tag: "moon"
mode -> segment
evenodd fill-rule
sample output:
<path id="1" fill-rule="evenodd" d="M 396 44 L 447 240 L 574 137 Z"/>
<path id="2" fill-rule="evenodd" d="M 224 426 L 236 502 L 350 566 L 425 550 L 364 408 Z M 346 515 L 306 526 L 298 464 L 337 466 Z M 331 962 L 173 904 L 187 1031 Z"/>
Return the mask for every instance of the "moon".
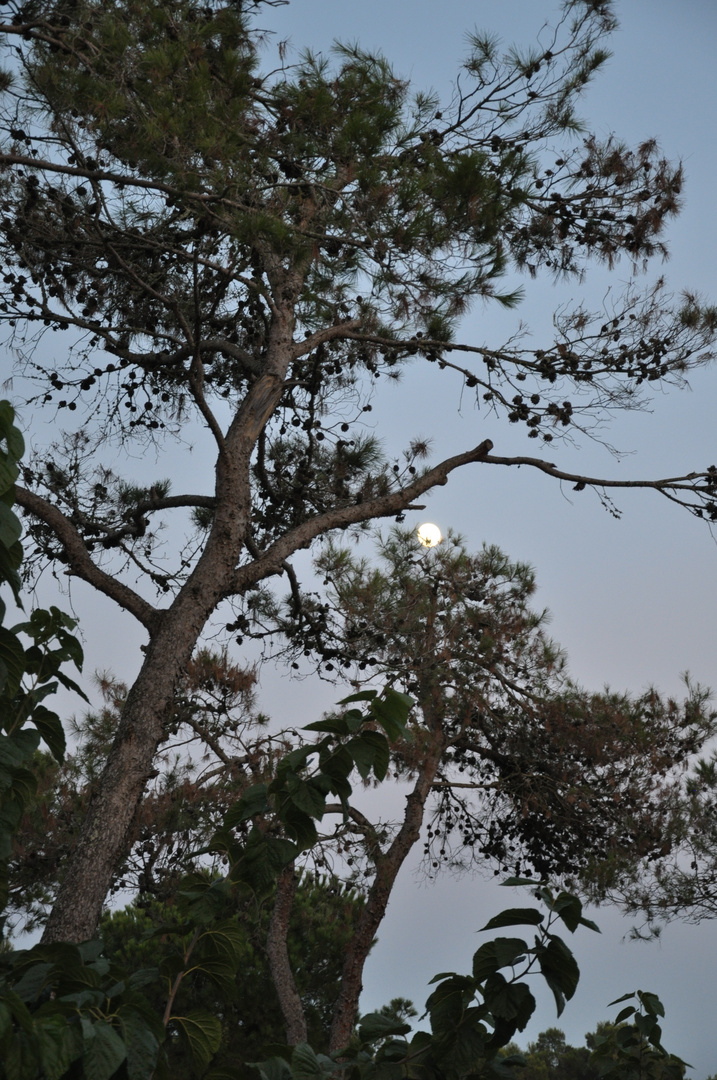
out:
<path id="1" fill-rule="evenodd" d="M 420 544 L 428 549 L 436 546 L 443 540 L 442 535 L 438 526 L 432 523 L 425 523 L 420 525 L 417 531 L 417 536 Z"/>

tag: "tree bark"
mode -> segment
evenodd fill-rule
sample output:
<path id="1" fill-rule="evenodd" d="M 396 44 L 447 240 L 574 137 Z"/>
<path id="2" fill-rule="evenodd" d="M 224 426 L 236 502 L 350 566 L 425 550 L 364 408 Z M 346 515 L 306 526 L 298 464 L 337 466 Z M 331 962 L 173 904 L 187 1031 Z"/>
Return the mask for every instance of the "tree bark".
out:
<path id="1" fill-rule="evenodd" d="M 293 320 L 290 313 L 274 320 L 264 375 L 254 383 L 240 407 L 219 450 L 216 468 L 216 508 L 211 533 L 195 568 L 168 610 L 154 614 L 149 626 L 150 639 L 142 669 L 127 698 L 112 749 L 89 806 L 77 844 L 71 856 L 43 936 L 43 942 L 88 940 L 96 931 L 104 903 L 118 865 L 125 853 L 128 834 L 165 730 L 167 717 L 178 683 L 206 623 L 221 600 L 231 592 L 235 569 L 245 540 L 251 513 L 250 461 L 255 441 L 279 400 L 291 353 Z"/>
<path id="2" fill-rule="evenodd" d="M 297 886 L 297 878 L 292 864 L 283 871 L 278 880 L 276 896 L 267 939 L 267 952 L 270 969 L 285 1024 L 286 1043 L 293 1046 L 307 1041 L 307 1027 L 302 1003 L 296 987 L 289 959 L 287 939 L 292 908 Z"/>
<path id="3" fill-rule="evenodd" d="M 347 948 L 341 979 L 341 988 L 334 1010 L 330 1041 L 330 1052 L 339 1051 L 348 1045 L 356 1019 L 365 963 L 380 924 L 384 917 L 396 879 L 401 867 L 420 835 L 426 802 L 431 790 L 447 741 L 442 732 L 438 730 L 434 732 L 412 791 L 406 798 L 406 809 L 402 825 L 386 853 L 378 857 L 375 877 L 352 939 Z"/>

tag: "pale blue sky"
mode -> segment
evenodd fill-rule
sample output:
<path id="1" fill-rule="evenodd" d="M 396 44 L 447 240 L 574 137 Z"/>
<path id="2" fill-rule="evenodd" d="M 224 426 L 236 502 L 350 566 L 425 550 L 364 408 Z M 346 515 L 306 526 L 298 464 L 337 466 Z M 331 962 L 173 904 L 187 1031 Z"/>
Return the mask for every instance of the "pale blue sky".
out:
<path id="1" fill-rule="evenodd" d="M 540 603 L 553 611 L 552 634 L 568 650 L 574 675 L 586 685 L 640 691 L 650 684 L 678 693 L 680 672 L 689 669 L 697 680 L 717 688 L 717 548 L 706 527 L 652 493 L 618 495 L 624 519 L 615 522 L 589 493 L 561 492 L 554 482 L 528 473 L 476 467 L 455 477 L 431 499 L 428 517 L 463 533 L 472 548 L 489 541 L 537 567 Z M 717 299 L 715 188 L 717 161 L 714 114 L 717 103 L 717 1 L 709 0 L 623 0 L 616 5 L 623 26 L 613 40 L 614 57 L 586 95 L 583 113 L 594 130 L 636 141 L 656 134 L 668 156 L 683 158 L 687 176 L 684 214 L 669 228 L 673 256 L 665 270 L 675 289 L 690 287 Z M 383 50 L 401 76 L 447 95 L 464 49 L 464 32 L 474 26 L 498 32 L 505 41 L 532 42 L 543 21 L 556 15 L 553 0 L 504 0 L 500 3 L 415 0 L 299 0 L 263 15 L 262 22 L 297 47 L 327 49 L 335 37 Z M 717 990 L 717 926 L 670 927 L 661 945 L 643 946 L 620 942 L 629 925 L 614 912 L 595 915 L 605 932 L 574 941 L 583 971 L 582 984 L 559 1024 L 577 1044 L 585 1032 L 607 1016 L 607 1001 L 637 987 L 656 991 L 667 1005 L 666 1044 L 695 1065 L 695 1080 L 717 1071 L 713 1013 Z M 438 970 L 466 970 L 478 942 L 474 931 L 513 897 L 478 879 L 423 886 L 405 871 L 366 971 L 365 1010 L 401 993 L 423 1004 L 428 979 Z M 714 410 L 717 393 L 717 369 L 694 375 L 692 392 L 659 395 L 652 415 L 625 415 L 614 425 L 609 438 L 630 455 L 617 462 L 600 446 L 552 449 L 550 457 L 566 467 L 632 477 L 675 474 L 717 463 Z M 416 370 L 372 413 L 379 431 L 392 430 L 390 446 L 404 445 L 415 434 L 432 436 L 437 456 L 465 449 L 490 434 L 499 453 L 534 451 L 535 446 L 512 427 L 496 425 L 460 397 L 460 386 L 434 368 Z M 538 328 L 560 300 L 602 296 L 606 280 L 598 273 L 560 293 L 548 283 L 525 281 L 526 299 L 518 313 L 504 315 L 489 307 L 477 309 L 466 321 L 463 338 L 500 344 L 520 318 Z M 98 607 L 81 584 L 72 591 L 87 634 L 88 669 L 111 666 L 127 677 L 136 668 L 142 637 L 128 620 Z M 267 677 L 263 683 L 268 708 L 279 719 L 291 709 L 294 724 L 332 700 L 331 692 Z M 200 442 L 192 459 L 183 459 L 177 468 L 190 490 L 207 490 Z M 523 1041 L 556 1020 L 548 997 Z M 628 269 L 618 269 L 613 279 L 621 283 Z"/>

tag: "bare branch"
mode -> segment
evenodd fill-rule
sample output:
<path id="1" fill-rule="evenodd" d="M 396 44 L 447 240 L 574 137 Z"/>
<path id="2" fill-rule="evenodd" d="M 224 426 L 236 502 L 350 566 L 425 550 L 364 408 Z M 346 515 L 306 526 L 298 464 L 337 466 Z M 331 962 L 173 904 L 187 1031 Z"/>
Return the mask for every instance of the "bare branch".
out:
<path id="1" fill-rule="evenodd" d="M 66 556 L 69 572 L 85 581 L 129 612 L 152 634 L 161 613 L 133 590 L 98 567 L 92 559 L 78 530 L 61 511 L 46 500 L 22 487 L 15 487 L 15 500 L 26 512 L 41 520 L 50 527 L 62 545 Z"/>
<path id="2" fill-rule="evenodd" d="M 600 489 L 615 488 L 622 489 L 639 488 L 652 489 L 688 509 L 697 516 L 715 520 L 717 516 L 717 469 L 713 466 L 702 472 L 691 472 L 680 476 L 650 480 L 622 480 L 598 478 L 562 470 L 552 463 L 541 459 L 523 456 L 507 457 L 486 454 L 483 460 L 488 464 L 511 466 L 525 465 L 539 470 L 554 478 L 572 483 L 575 491 L 589 487 Z"/>

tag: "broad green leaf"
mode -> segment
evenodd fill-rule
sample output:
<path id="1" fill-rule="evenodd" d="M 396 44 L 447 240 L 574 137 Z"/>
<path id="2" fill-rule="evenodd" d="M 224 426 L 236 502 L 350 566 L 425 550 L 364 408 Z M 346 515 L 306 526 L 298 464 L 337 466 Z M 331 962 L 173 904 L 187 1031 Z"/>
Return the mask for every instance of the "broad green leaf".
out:
<path id="1" fill-rule="evenodd" d="M 32 718 L 43 739 L 56 761 L 61 764 L 64 760 L 66 745 L 65 732 L 61 721 L 58 715 L 43 706 L 38 706 L 33 712 Z"/>
<path id="2" fill-rule="evenodd" d="M 489 920 L 487 924 L 481 928 L 480 932 L 514 925 L 538 925 L 543 922 L 544 917 L 537 909 L 529 908 L 510 908 L 503 911 Z"/>
<path id="3" fill-rule="evenodd" d="M 524 983 L 510 983 L 497 971 L 486 982 L 484 990 L 485 1003 L 493 1016 L 504 1020 L 513 1021 L 518 1029 L 522 1031 L 529 1021 L 536 1007 L 536 1001 L 528 986 Z"/>
<path id="4" fill-rule="evenodd" d="M 236 966 L 224 958 L 214 956 L 195 961 L 193 970 L 202 972 L 219 988 L 225 998 L 231 998 L 235 988 Z"/>
<path id="5" fill-rule="evenodd" d="M 103 953 L 104 947 L 104 942 L 98 938 L 93 938 L 76 946 L 84 963 L 91 964 L 99 960 Z"/>
<path id="6" fill-rule="evenodd" d="M 558 1015 L 562 1014 L 566 1000 L 572 998 L 579 982 L 579 968 L 572 954 L 565 944 L 559 938 L 552 936 L 547 946 L 538 949 L 537 954 L 542 974 L 553 993 L 556 1001 Z"/>
<path id="7" fill-rule="evenodd" d="M 345 716 L 332 716 L 320 721 L 315 722 L 304 726 L 301 730 L 333 733 L 342 736 L 349 734 L 349 728 Z"/>
<path id="8" fill-rule="evenodd" d="M 435 1035 L 453 1029 L 459 1022 L 464 1013 L 465 1009 L 473 999 L 475 992 L 475 980 L 466 976 L 453 975 L 439 984 L 427 1000 L 426 1007 L 430 1015 L 431 1028 Z"/>
<path id="9" fill-rule="evenodd" d="M 12 1023 L 12 1016 L 10 1011 L 4 1003 L 0 999 L 0 1046 L 11 1031 Z"/>
<path id="10" fill-rule="evenodd" d="M 661 1035 L 661 1031 L 656 1016 L 649 1014 L 646 1015 L 637 1013 L 634 1018 L 634 1024 L 643 1036 L 654 1045 L 659 1043 Z"/>
<path id="11" fill-rule="evenodd" d="M 180 1028 L 184 1035 L 196 1068 L 200 1071 L 204 1070 L 218 1050 L 221 1043 L 222 1031 L 221 1021 L 215 1016 L 205 1010 L 194 1010 L 184 1015 L 175 1015 L 170 1018 Z"/>
<path id="12" fill-rule="evenodd" d="M 363 780 L 366 780 L 369 776 L 374 763 L 375 753 L 375 748 L 359 737 L 351 740 L 345 747 L 353 759 L 356 768 Z"/>
<path id="13" fill-rule="evenodd" d="M 159 1048 L 159 1044 L 155 1035 L 145 1020 L 134 1009 L 119 1007 L 119 1017 L 126 1049 L 128 1080 L 149 1080 L 156 1065 Z"/>
<path id="14" fill-rule="evenodd" d="M 311 744 L 304 746 L 299 746 L 284 757 L 280 761 L 277 768 L 277 775 L 282 778 L 286 773 L 296 772 L 304 767 L 308 758 L 316 751 L 315 747 Z"/>
<path id="15" fill-rule="evenodd" d="M 390 758 L 390 750 L 386 737 L 377 731 L 367 730 L 346 744 L 346 748 L 354 760 L 357 769 L 363 780 L 367 779 L 372 769 L 376 778 L 380 781 L 384 779 L 387 771 Z"/>
<path id="16" fill-rule="evenodd" d="M 267 799 L 268 788 L 267 784 L 261 783 L 252 786 L 246 790 L 238 801 L 229 810 L 225 817 L 225 828 L 230 829 L 256 815 L 266 813 L 270 807 Z"/>
<path id="17" fill-rule="evenodd" d="M 373 745 L 375 752 L 373 767 L 374 775 L 379 782 L 383 781 L 386 776 L 390 760 L 390 751 L 388 740 L 381 733 L 369 730 L 363 733 L 362 739 Z"/>
<path id="18" fill-rule="evenodd" d="M 6 400 L 0 400 L 0 438 L 5 439 L 7 446 L 7 454 L 18 461 L 24 455 L 25 449 L 24 439 L 20 430 L 15 424 L 15 411 L 10 403 Z"/>
<path id="19" fill-rule="evenodd" d="M 20 543 L 16 542 L 8 549 L 0 545 L 0 582 L 4 581 L 10 584 L 16 604 L 22 608 L 21 595 L 21 580 L 17 571 L 22 561 L 23 550 Z"/>
<path id="20" fill-rule="evenodd" d="M 486 943 L 478 949 L 473 958 L 473 977 L 477 982 L 481 982 L 498 970 L 503 967 L 512 965 L 527 953 L 528 947 L 525 941 L 515 938 L 498 938 Z"/>
<path id="21" fill-rule="evenodd" d="M 665 1016 L 664 1008 L 658 996 L 650 992 L 638 991 L 637 995 L 643 1006 L 650 1014 L 657 1016 Z"/>
<path id="22" fill-rule="evenodd" d="M 636 996 L 635 992 L 628 992 L 620 997 L 608 1003 L 608 1007 L 612 1007 L 612 1006 L 634 998 Z"/>
<path id="23" fill-rule="evenodd" d="M 355 693 L 344 698 L 337 703 L 340 705 L 349 704 L 354 702 L 365 701 L 373 701 L 378 696 L 378 692 L 375 690 L 364 690 Z"/>
<path id="24" fill-rule="evenodd" d="M 41 1061 L 45 1080 L 61 1080 L 66 1074 L 72 1061 L 82 1054 L 82 1042 L 78 1028 L 71 1028 L 64 1013 L 52 1016 L 46 1016 L 36 1020 L 33 1040 Z"/>
<path id="25" fill-rule="evenodd" d="M 28 966 L 21 978 L 13 987 L 14 992 L 26 1003 L 31 1003 L 37 998 L 51 980 L 55 970 L 54 964 L 46 962 L 38 962 Z"/>
<path id="26" fill-rule="evenodd" d="M 345 781 L 351 773 L 354 766 L 354 762 L 351 754 L 345 746 L 339 746 L 328 756 L 322 757 L 321 762 L 321 771 L 335 783 L 332 786 L 337 782 Z"/>
<path id="27" fill-rule="evenodd" d="M 552 906 L 552 911 L 555 912 L 564 923 L 571 933 L 575 931 L 581 922 L 582 916 L 582 904 L 578 897 L 561 891 L 554 900 Z"/>
<path id="28" fill-rule="evenodd" d="M 412 698 L 388 688 L 384 692 L 384 696 L 373 701 L 371 711 L 385 731 L 391 742 L 407 737 L 408 733 L 405 725 L 411 708 L 414 703 Z"/>
<path id="29" fill-rule="evenodd" d="M 22 526 L 20 520 L 4 502 L 0 501 L 0 544 L 7 548 L 20 539 L 22 532 Z"/>
<path id="30" fill-rule="evenodd" d="M 324 1076 L 324 1070 L 314 1050 L 306 1043 L 300 1043 L 294 1049 L 291 1059 L 291 1070 L 294 1080 L 313 1080 Z"/>
<path id="31" fill-rule="evenodd" d="M 25 650 L 15 634 L 6 628 L 0 626 L 0 661 L 2 662 L 4 678 L 0 684 L 0 693 L 4 693 L 8 698 L 13 698 L 18 692 L 25 669 Z"/>
<path id="32" fill-rule="evenodd" d="M 103 1020 L 99 1020 L 91 1024 L 83 1018 L 82 1023 L 84 1039 L 83 1069 L 86 1080 L 109 1080 L 126 1058 L 126 1046 L 119 1034 L 110 1024 Z"/>
<path id="33" fill-rule="evenodd" d="M 383 1015 L 379 1013 L 371 1013 L 361 1018 L 358 1030 L 359 1037 L 362 1042 L 370 1042 L 393 1035 L 403 1035 L 411 1031 L 411 1025 Z"/>
<path id="34" fill-rule="evenodd" d="M 453 1025 L 434 1032 L 440 1037 L 434 1044 L 433 1050 L 439 1065 L 439 1076 L 456 1080 L 461 1077 L 480 1075 L 485 1056 L 486 1045 L 489 1040 L 487 1027 L 482 1021 L 486 1018 L 485 1010 L 469 1007 L 460 1013 Z"/>
<path id="35" fill-rule="evenodd" d="M 19 469 L 16 463 L 6 454 L 0 452 L 0 493 L 3 494 L 13 488 L 19 474 Z"/>
<path id="36" fill-rule="evenodd" d="M 282 807 L 281 818 L 287 832 L 294 841 L 300 850 L 308 850 L 316 843 L 318 835 L 313 818 L 294 804 L 288 803 Z"/>
<path id="37" fill-rule="evenodd" d="M 293 804 L 307 814 L 316 819 L 321 819 L 324 815 L 326 803 L 325 797 L 312 780 L 302 780 L 294 775 L 290 775 L 287 780 L 287 787 Z"/>
<path id="38" fill-rule="evenodd" d="M 142 968 L 135 971 L 128 977 L 127 984 L 130 989 L 137 990 L 141 989 L 156 982 L 159 975 L 159 970 L 155 967 L 150 968 Z"/>
<path id="39" fill-rule="evenodd" d="M 0 734 L 0 765 L 10 768 L 18 768 L 31 759 L 40 742 L 40 736 L 37 730 L 25 728 L 14 732 L 11 736 Z"/>
<path id="40" fill-rule="evenodd" d="M 636 1012 L 635 1006 L 628 1006 L 620 1011 L 615 1018 L 614 1023 L 619 1024 L 626 1020 Z"/>
<path id="41" fill-rule="evenodd" d="M 263 1080 L 290 1080 L 292 1073 L 291 1067 L 287 1061 L 282 1058 L 277 1056 L 262 1062 L 249 1062 L 247 1064 L 257 1069 Z"/>
<path id="42" fill-rule="evenodd" d="M 265 836 L 254 826 L 242 851 L 241 857 L 230 871 L 229 878 L 233 881 L 244 881 L 255 893 L 262 894 L 271 888 L 281 870 L 298 856 L 299 850 L 296 844 L 288 840 Z"/>
<path id="43" fill-rule="evenodd" d="M 246 943 L 245 933 L 241 929 L 235 920 L 226 920 L 220 923 L 213 924 L 204 931 L 201 939 L 203 943 L 209 942 L 218 955 L 225 956 L 231 963 L 237 963 L 243 955 Z"/>

